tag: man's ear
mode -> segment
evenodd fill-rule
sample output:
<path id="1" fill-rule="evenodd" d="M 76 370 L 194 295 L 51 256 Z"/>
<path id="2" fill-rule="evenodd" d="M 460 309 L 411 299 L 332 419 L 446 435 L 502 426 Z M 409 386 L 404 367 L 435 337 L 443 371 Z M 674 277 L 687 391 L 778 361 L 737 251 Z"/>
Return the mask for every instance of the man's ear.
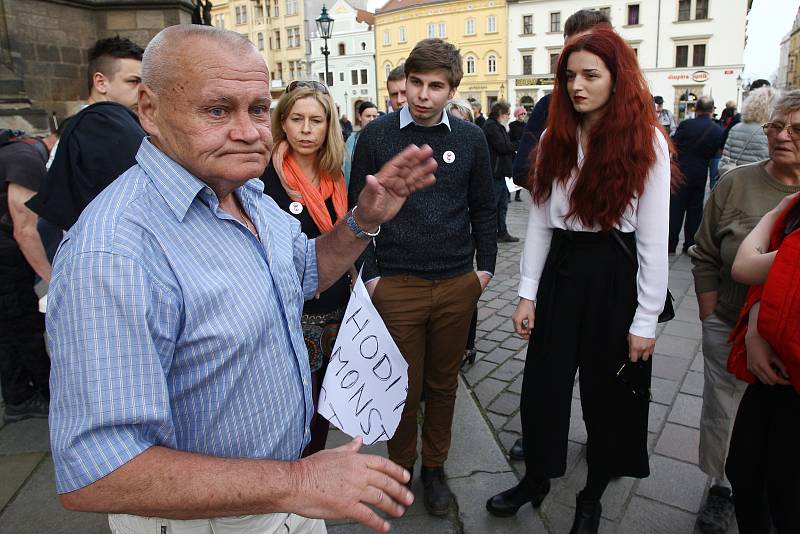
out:
<path id="1" fill-rule="evenodd" d="M 99 93 L 105 96 L 108 91 L 108 78 L 102 73 L 98 71 L 93 74 L 92 79 L 92 84 L 94 89 Z"/>
<path id="2" fill-rule="evenodd" d="M 138 113 L 141 124 L 143 128 L 151 137 L 159 137 L 158 119 L 159 107 L 159 97 L 150 88 L 143 84 L 140 84 L 138 92 Z"/>

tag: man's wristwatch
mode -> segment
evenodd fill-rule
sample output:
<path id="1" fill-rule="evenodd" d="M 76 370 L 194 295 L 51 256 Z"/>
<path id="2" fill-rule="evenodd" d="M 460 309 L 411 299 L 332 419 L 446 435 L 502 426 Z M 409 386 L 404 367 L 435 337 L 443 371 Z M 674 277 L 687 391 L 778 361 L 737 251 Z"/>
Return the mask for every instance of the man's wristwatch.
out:
<path id="1" fill-rule="evenodd" d="M 348 211 L 345 217 L 345 223 L 348 227 L 359 239 L 368 240 L 377 236 L 380 232 L 381 227 L 379 225 L 376 231 L 372 233 L 365 231 L 356 221 L 354 216 L 357 206 L 355 206 L 349 211 Z"/>

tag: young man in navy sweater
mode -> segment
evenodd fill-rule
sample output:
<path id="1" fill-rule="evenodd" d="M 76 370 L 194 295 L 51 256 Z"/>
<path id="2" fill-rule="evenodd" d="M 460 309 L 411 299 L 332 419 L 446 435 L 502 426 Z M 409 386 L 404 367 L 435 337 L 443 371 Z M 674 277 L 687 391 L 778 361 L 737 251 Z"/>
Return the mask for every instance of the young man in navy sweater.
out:
<path id="1" fill-rule="evenodd" d="M 443 466 L 448 456 L 458 373 L 473 310 L 494 271 L 496 256 L 496 217 L 491 184 L 492 173 L 487 142 L 479 127 L 445 113 L 445 104 L 452 98 L 462 78 L 462 59 L 456 47 L 440 39 L 426 39 L 417 44 L 405 62 L 407 104 L 398 111 L 373 121 L 362 131 L 353 160 L 349 197 L 356 200 L 369 174 L 377 173 L 381 166 L 409 144 L 432 146 L 438 165 L 435 185 L 410 197 L 393 221 L 385 224 L 363 255 L 363 276 L 375 305 L 409 365 L 409 390 L 399 427 L 388 445 L 390 459 L 412 471 L 417 455 L 417 413 L 422 389 L 426 396 L 425 418 L 422 430 L 422 475 L 425 508 L 433 515 L 446 515 L 452 496 L 445 479 Z"/>

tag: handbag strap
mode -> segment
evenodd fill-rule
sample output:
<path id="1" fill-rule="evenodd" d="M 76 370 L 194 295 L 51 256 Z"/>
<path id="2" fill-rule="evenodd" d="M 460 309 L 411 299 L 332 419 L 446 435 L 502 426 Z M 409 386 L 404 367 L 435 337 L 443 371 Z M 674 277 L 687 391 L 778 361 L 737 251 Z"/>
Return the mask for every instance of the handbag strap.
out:
<path id="1" fill-rule="evenodd" d="M 618 231 L 616 229 L 612 229 L 610 232 L 613 238 L 621 247 L 625 253 L 625 254 L 634 266 L 639 266 L 636 260 L 634 257 L 632 252 L 628 246 L 624 243 L 619 235 Z"/>
<path id="2" fill-rule="evenodd" d="M 759 129 L 757 128 L 752 132 L 745 145 L 741 150 L 734 161 L 734 165 L 738 166 L 739 162 L 739 161 L 744 154 L 744 153 L 749 146 L 754 136 L 758 131 Z"/>

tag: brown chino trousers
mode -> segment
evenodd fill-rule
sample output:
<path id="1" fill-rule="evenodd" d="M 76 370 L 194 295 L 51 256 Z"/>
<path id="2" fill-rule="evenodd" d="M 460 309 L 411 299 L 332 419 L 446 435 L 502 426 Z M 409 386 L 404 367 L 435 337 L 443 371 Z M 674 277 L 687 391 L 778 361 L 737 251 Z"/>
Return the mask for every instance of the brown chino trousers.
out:
<path id="1" fill-rule="evenodd" d="M 382 277 L 373 293 L 372 300 L 409 366 L 409 389 L 401 420 L 394 436 L 388 443 L 389 458 L 403 467 L 411 467 L 416 461 L 417 416 L 421 392 L 425 387 L 426 399 L 425 416 L 422 431 L 422 460 L 425 467 L 440 467 L 446 462 L 451 442 L 451 429 L 457 386 L 457 379 L 469 330 L 471 316 L 482 291 L 475 271 L 451 278 L 442 280 L 428 280 L 407 274 Z"/>

